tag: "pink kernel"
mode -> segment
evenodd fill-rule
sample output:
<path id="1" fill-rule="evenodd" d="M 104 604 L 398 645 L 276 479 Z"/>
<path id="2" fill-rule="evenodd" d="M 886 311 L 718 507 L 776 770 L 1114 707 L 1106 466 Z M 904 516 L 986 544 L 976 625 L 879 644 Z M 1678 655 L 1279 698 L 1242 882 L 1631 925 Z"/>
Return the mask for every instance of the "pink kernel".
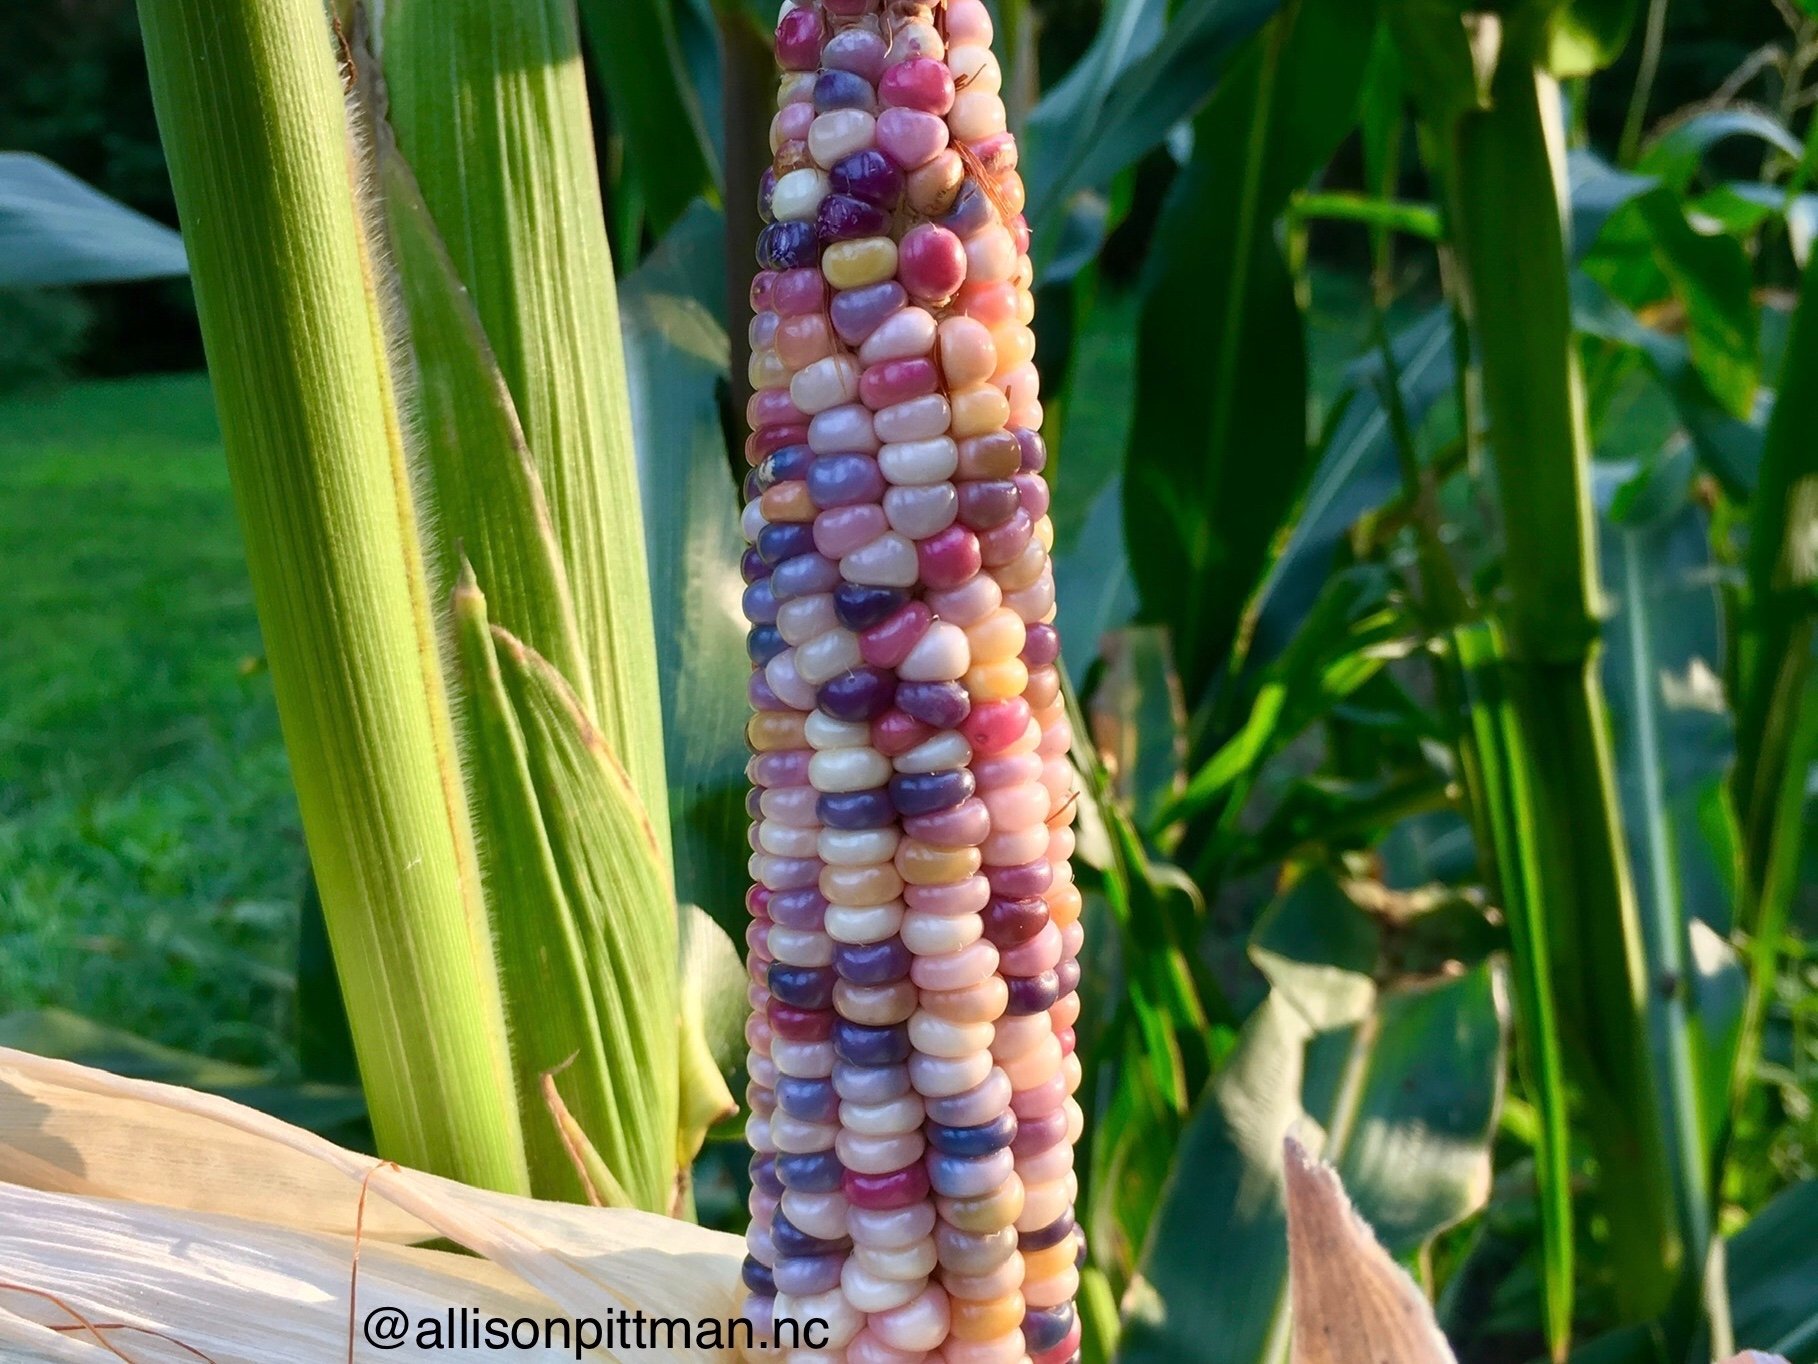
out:
<path id="1" fill-rule="evenodd" d="M 1006 280 L 992 282 L 972 281 L 961 287 L 954 301 L 955 309 L 966 316 L 974 318 L 992 329 L 1017 319 L 1016 287 Z"/>
<path id="2" fill-rule="evenodd" d="M 1031 232 L 1025 216 L 1019 213 L 1007 225 L 1017 252 L 1021 255 L 1027 255 L 1031 244 Z"/>
<path id="3" fill-rule="evenodd" d="M 1026 700 L 1019 696 L 974 705 L 960 728 L 976 754 L 987 756 L 1001 752 L 1025 733 L 1030 717 L 1030 709 Z"/>
<path id="4" fill-rule="evenodd" d="M 993 36 L 993 28 L 988 11 L 981 0 L 952 0 L 945 16 L 945 31 L 950 44 L 988 46 Z"/>
<path id="5" fill-rule="evenodd" d="M 860 375 L 859 396 L 866 407 L 874 411 L 933 392 L 938 387 L 939 377 L 933 362 L 924 357 L 886 361 L 868 368 Z"/>
<path id="6" fill-rule="evenodd" d="M 806 423 L 807 417 L 793 403 L 786 388 L 765 389 L 754 393 L 748 402 L 747 415 L 748 424 L 755 429 L 771 425 L 790 423 Z"/>
<path id="7" fill-rule="evenodd" d="M 955 83 L 950 69 L 944 62 L 925 57 L 916 57 L 893 66 L 885 72 L 879 84 L 879 97 L 886 106 L 920 110 L 943 117 L 951 109 L 955 96 Z"/>
<path id="8" fill-rule="evenodd" d="M 933 736 L 936 732 L 932 727 L 900 710 L 892 709 L 874 719 L 870 727 L 871 744 L 879 753 L 892 758 L 900 756 Z"/>
<path id="9" fill-rule="evenodd" d="M 750 289 L 750 302 L 753 312 L 761 314 L 773 309 L 773 291 L 776 278 L 776 271 L 763 270 L 754 275 Z"/>
<path id="10" fill-rule="evenodd" d="M 775 309 L 780 315 L 786 317 L 817 313 L 825 309 L 827 294 L 825 277 L 817 267 L 804 267 L 779 273 L 774 288 Z"/>
<path id="11" fill-rule="evenodd" d="M 859 637 L 861 655 L 867 665 L 882 668 L 894 668 L 899 666 L 926 633 L 933 621 L 933 614 L 923 602 L 915 601 L 906 604 L 883 621 L 861 633 Z"/>
<path id="12" fill-rule="evenodd" d="M 917 553 L 922 581 L 925 586 L 938 589 L 958 586 L 977 574 L 981 566 L 980 539 L 969 529 L 956 524 L 917 544 Z"/>
<path id="13" fill-rule="evenodd" d="M 911 228 L 903 237 L 899 247 L 898 278 L 910 295 L 919 300 L 944 302 L 952 297 L 965 281 L 968 266 L 965 245 L 952 231 L 936 224 L 924 223 Z"/>
<path id="14" fill-rule="evenodd" d="M 945 121 L 936 115 L 906 108 L 893 108 L 884 110 L 875 123 L 877 146 L 899 166 L 906 170 L 914 169 L 930 162 L 948 146 L 949 134 Z"/>
<path id="15" fill-rule="evenodd" d="M 814 109 L 810 103 L 791 103 L 776 113 L 772 123 L 772 146 L 778 148 L 791 142 L 805 140 L 814 119 Z"/>
<path id="16" fill-rule="evenodd" d="M 807 71 L 817 69 L 822 37 L 822 24 L 819 12 L 813 5 L 792 10 L 783 16 L 776 31 L 775 46 L 777 62 L 785 70 Z"/>
<path id="17" fill-rule="evenodd" d="M 1000 176 L 1014 169 L 1018 163 L 1018 148 L 1013 133 L 1004 132 L 993 134 L 969 144 L 969 149 L 983 170 L 993 176 Z"/>

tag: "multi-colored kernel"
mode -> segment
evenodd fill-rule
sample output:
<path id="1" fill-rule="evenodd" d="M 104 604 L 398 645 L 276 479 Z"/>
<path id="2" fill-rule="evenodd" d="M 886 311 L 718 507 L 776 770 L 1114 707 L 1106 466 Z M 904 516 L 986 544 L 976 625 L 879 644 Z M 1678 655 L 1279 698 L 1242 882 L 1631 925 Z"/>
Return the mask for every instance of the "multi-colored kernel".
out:
<path id="1" fill-rule="evenodd" d="M 745 575 L 751 664 L 750 1138 L 753 1154 L 746 1311 L 763 1339 L 779 1318 L 827 1322 L 827 1348 L 795 1350 L 789 1364 L 1071 1364 L 1081 1341 L 1073 1303 L 1085 1247 L 1074 1216 L 1080 907 L 1071 872 L 1073 791 L 1056 631 L 1027 225 L 987 10 L 981 0 L 792 0 L 777 23 L 778 91 L 752 301 Z"/>

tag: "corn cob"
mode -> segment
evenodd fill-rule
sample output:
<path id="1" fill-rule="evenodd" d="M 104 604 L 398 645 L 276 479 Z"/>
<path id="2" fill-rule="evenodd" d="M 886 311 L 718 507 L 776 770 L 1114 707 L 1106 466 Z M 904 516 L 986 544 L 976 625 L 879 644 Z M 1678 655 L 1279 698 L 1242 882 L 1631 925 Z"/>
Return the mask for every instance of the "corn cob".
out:
<path id="1" fill-rule="evenodd" d="M 780 77 L 752 302 L 745 576 L 751 662 L 750 1138 L 753 1154 L 746 1313 L 763 1340 L 782 1319 L 826 1321 L 825 1348 L 794 1350 L 789 1364 L 1070 1364 L 1081 1342 L 1073 1301 L 1085 1248 L 1073 1214 L 1080 1066 L 1074 1053 L 1081 901 L 1071 876 L 1073 780 L 1053 621 L 1052 537 L 1033 334 L 1029 235 L 987 10 L 980 0 L 790 0 L 775 31 Z"/>

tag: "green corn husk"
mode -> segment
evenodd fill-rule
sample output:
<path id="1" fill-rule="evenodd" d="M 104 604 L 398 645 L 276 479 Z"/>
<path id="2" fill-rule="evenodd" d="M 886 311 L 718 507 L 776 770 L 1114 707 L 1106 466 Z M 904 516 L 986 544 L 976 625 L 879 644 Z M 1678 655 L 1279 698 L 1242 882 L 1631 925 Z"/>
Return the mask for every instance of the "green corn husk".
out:
<path id="1" fill-rule="evenodd" d="M 258 610 L 307 840 L 343 982 L 376 1136 L 386 1153 L 484 1187 L 521 1192 L 529 1188 L 479 871 L 461 779 L 374 269 L 358 207 L 354 153 L 331 34 L 319 0 L 144 0 L 140 7 L 154 96 L 182 219 Z"/>

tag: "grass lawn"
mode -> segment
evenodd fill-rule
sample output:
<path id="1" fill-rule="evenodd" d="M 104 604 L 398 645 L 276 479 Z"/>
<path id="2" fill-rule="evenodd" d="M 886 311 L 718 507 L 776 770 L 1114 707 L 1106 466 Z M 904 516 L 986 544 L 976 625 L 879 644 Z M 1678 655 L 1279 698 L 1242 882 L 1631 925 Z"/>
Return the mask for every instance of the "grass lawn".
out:
<path id="1" fill-rule="evenodd" d="M 207 382 L 198 375 L 81 384 L 0 399 L 0 577 L 8 604 L 0 638 L 0 1014 L 58 1006 L 174 1046 L 257 1065 L 288 1063 L 297 913 L 305 859 Z"/>

